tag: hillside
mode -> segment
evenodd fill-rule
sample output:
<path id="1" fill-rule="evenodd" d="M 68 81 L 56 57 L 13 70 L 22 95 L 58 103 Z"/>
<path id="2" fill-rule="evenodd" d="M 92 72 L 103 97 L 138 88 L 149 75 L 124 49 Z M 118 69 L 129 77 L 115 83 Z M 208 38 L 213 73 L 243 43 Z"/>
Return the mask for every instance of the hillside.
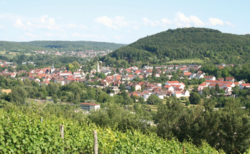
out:
<path id="1" fill-rule="evenodd" d="M 168 141 L 156 136 L 155 134 L 144 135 L 137 131 L 128 131 L 124 133 L 108 128 L 99 128 L 92 124 L 87 124 L 87 121 L 78 122 L 72 119 L 67 119 L 52 115 L 48 118 L 43 118 L 43 121 L 40 120 L 41 117 L 32 111 L 28 111 L 26 114 L 16 110 L 13 112 L 7 112 L 2 109 L 0 111 L 1 116 L 0 119 L 0 153 L 52 153 L 93 153 L 93 130 L 97 130 L 98 136 L 99 153 L 129 153 L 133 154 L 148 153 L 156 153 L 154 154 L 169 153 L 182 154 L 184 145 L 186 153 L 191 153 L 196 154 L 205 153 L 220 153 L 205 143 L 200 147 L 196 147 L 195 145 L 188 143 L 183 143 L 173 140 Z M 59 126 L 63 124 L 64 126 L 64 140 L 60 136 Z"/>
<path id="2" fill-rule="evenodd" d="M 250 55 L 250 39 L 249 35 L 239 35 L 223 33 L 217 30 L 210 29 L 204 28 L 180 28 L 173 30 L 169 29 L 169 30 L 153 35 L 142 38 L 137 41 L 133 43 L 123 47 L 109 54 L 110 57 L 116 58 L 116 60 L 122 60 L 124 59 L 130 63 L 134 63 L 140 61 L 143 63 L 151 62 L 149 63 L 159 63 L 173 60 L 184 59 L 188 59 L 197 58 L 210 60 L 215 63 L 219 63 L 223 62 L 228 63 L 233 63 L 244 62 L 249 61 Z M 107 61 L 107 57 L 105 57 L 101 60 Z"/>
<path id="3" fill-rule="evenodd" d="M 81 41 L 42 41 L 22 42 L 16 42 L 0 41 L 0 51 L 19 52 L 28 52 L 36 50 L 48 50 L 67 51 L 74 51 L 93 50 L 97 51 L 104 50 L 115 50 L 125 45 L 121 44 L 109 43 L 101 42 Z"/>

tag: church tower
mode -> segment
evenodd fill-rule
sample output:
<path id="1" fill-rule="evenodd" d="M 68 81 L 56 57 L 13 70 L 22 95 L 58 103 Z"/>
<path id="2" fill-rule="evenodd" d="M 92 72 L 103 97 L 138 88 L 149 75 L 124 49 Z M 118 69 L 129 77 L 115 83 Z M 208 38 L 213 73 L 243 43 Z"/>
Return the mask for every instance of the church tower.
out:
<path id="1" fill-rule="evenodd" d="M 55 71 L 54 64 L 53 62 L 51 69 L 51 73 L 53 73 Z"/>
<path id="2" fill-rule="evenodd" d="M 97 72 L 100 73 L 99 62 L 97 60 Z"/>

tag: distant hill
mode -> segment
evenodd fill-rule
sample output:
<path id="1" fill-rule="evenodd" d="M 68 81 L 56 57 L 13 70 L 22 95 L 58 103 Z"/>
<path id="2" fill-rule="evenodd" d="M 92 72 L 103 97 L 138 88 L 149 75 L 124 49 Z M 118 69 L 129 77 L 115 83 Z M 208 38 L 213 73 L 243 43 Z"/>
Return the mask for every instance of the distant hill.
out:
<path id="1" fill-rule="evenodd" d="M 180 28 L 174 30 L 170 29 L 166 31 L 142 38 L 135 42 L 126 46 L 120 48 L 111 53 L 107 56 L 101 59 L 107 63 L 113 62 L 114 58 L 117 60 L 125 60 L 133 64 L 140 62 L 145 63 L 149 62 L 153 64 L 159 63 L 163 63 L 168 61 L 182 59 L 190 59 L 194 58 L 207 59 L 215 63 L 223 63 L 221 62 L 230 63 L 242 63 L 250 60 L 250 35 L 239 35 L 223 33 L 217 30 L 210 29 L 204 28 Z"/>
<path id="2" fill-rule="evenodd" d="M 123 44 L 109 43 L 101 42 L 81 41 L 42 41 L 22 42 L 16 42 L 0 41 L 0 51 L 20 52 L 28 52 L 36 50 L 48 50 L 67 51 L 74 51 L 93 50 L 97 51 L 104 50 L 115 50 L 125 45 Z"/>

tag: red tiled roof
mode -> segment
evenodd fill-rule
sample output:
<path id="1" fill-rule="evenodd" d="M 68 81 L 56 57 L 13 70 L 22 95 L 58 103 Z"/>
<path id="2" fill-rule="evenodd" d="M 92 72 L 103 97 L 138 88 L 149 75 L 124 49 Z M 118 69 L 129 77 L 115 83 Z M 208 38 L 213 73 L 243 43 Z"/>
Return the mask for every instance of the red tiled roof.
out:
<path id="1" fill-rule="evenodd" d="M 179 81 L 166 81 L 170 84 L 179 83 Z"/>
<path id="2" fill-rule="evenodd" d="M 204 76 L 204 78 L 213 78 L 215 76 Z"/>
<path id="3" fill-rule="evenodd" d="M 208 84 L 205 82 L 199 85 L 200 86 L 206 86 Z"/>
<path id="4" fill-rule="evenodd" d="M 233 80 L 235 78 L 233 77 L 226 77 L 226 80 Z"/>
<path id="5" fill-rule="evenodd" d="M 184 72 L 183 74 L 184 76 L 188 76 L 192 74 L 191 72 Z"/>
<path id="6" fill-rule="evenodd" d="M 250 83 L 245 83 L 247 84 L 242 84 L 243 87 L 249 87 L 250 85 Z"/>
<path id="7" fill-rule="evenodd" d="M 79 104 L 84 105 L 95 106 L 99 105 L 101 104 L 89 103 L 81 103 Z"/>

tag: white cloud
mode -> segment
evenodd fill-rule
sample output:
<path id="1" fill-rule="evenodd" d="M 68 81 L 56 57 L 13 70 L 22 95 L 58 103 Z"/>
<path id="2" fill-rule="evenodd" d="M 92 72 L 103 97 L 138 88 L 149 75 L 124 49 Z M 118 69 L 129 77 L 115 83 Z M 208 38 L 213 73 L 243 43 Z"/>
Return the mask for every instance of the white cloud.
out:
<path id="1" fill-rule="evenodd" d="M 209 18 L 209 23 L 214 26 L 218 25 L 222 25 L 220 26 L 224 25 L 224 22 L 221 20 L 217 18 Z"/>
<path id="2" fill-rule="evenodd" d="M 180 26 L 186 27 L 190 27 L 190 19 L 183 14 L 184 13 L 178 12 L 176 15 L 176 16 L 175 20 L 174 18 L 175 22 L 176 25 L 182 27 Z"/>
<path id="3" fill-rule="evenodd" d="M 224 23 L 229 26 L 235 27 L 236 26 L 231 23 L 227 21 Z"/>
<path id="4" fill-rule="evenodd" d="M 162 21 L 161 22 L 164 24 L 165 24 L 169 25 L 173 23 L 172 21 L 167 19 L 168 18 L 164 18 L 160 20 Z"/>
<path id="5" fill-rule="evenodd" d="M 45 15 L 41 16 L 38 20 L 38 22 L 43 23 L 47 22 L 46 21 L 47 16 L 48 17 L 47 15 Z"/>
<path id="6" fill-rule="evenodd" d="M 68 29 L 73 28 L 76 29 L 74 28 L 81 29 L 86 29 L 87 27 L 81 24 L 68 24 L 67 23 L 66 28 L 70 28 Z"/>
<path id="7" fill-rule="evenodd" d="M 44 33 L 45 36 L 50 37 L 55 36 L 53 34 L 49 33 Z"/>
<path id="8" fill-rule="evenodd" d="M 73 36 L 78 37 L 80 37 L 82 35 L 78 33 L 73 33 Z"/>
<path id="9" fill-rule="evenodd" d="M 84 34 L 76 33 L 71 34 L 75 37 L 88 38 L 93 38 L 97 39 L 104 38 L 104 37 L 92 34 Z"/>
<path id="10" fill-rule="evenodd" d="M 5 27 L 1 25 L 0 26 L 0 30 L 6 29 L 5 28 Z"/>
<path id="11" fill-rule="evenodd" d="M 133 29 L 137 29 L 136 30 L 140 28 L 139 26 L 134 26 Z"/>
<path id="12" fill-rule="evenodd" d="M 37 38 L 37 36 L 31 33 L 25 33 L 26 36 L 34 38 Z"/>
<path id="13" fill-rule="evenodd" d="M 155 27 L 159 26 L 164 27 L 169 25 L 173 23 L 173 22 L 169 20 L 166 18 L 161 19 L 160 21 L 158 20 L 152 21 L 147 18 L 143 18 L 142 20 L 143 20 L 144 25 L 149 26 L 147 25 Z"/>
<path id="14" fill-rule="evenodd" d="M 29 28 L 22 22 L 22 21 L 19 17 L 15 22 L 14 26 L 21 29 L 26 30 L 33 30 Z"/>
<path id="15" fill-rule="evenodd" d="M 101 24 L 109 28 L 117 29 L 119 28 L 128 26 L 127 20 L 126 22 L 124 19 L 124 17 L 120 16 L 115 16 L 114 18 L 110 18 L 106 16 L 103 16 L 96 18 L 95 21 L 96 22 Z"/>
<path id="16" fill-rule="evenodd" d="M 120 40 L 121 38 L 122 37 L 116 36 L 114 36 L 114 38 Z"/>
<path id="17" fill-rule="evenodd" d="M 53 18 L 49 18 L 48 23 L 49 21 L 49 25 L 55 25 L 55 22 Z"/>
<path id="18" fill-rule="evenodd" d="M 198 26 L 202 26 L 206 25 L 197 17 L 192 15 L 190 17 L 186 17 L 183 13 L 179 12 L 176 14 L 176 18 L 174 19 L 175 23 L 178 27 L 183 27 Z"/>
<path id="19" fill-rule="evenodd" d="M 149 25 L 154 27 L 159 26 L 163 27 L 167 27 L 173 24 L 174 24 L 178 27 L 182 27 L 199 26 L 205 26 L 205 25 L 198 17 L 191 15 L 193 16 L 188 17 L 183 14 L 184 13 L 179 12 L 175 14 L 177 15 L 176 16 L 173 21 L 166 18 L 164 18 L 160 20 L 158 20 L 152 21 L 147 18 L 146 18 L 141 19 L 143 20 L 144 25 Z"/>
<path id="20" fill-rule="evenodd" d="M 46 15 L 43 15 L 43 16 L 36 18 L 32 17 L 20 17 L 16 19 L 15 18 L 15 22 L 14 27 L 24 30 L 27 30 L 32 31 L 36 29 L 43 29 L 52 30 L 63 31 L 61 27 L 63 26 L 56 24 L 54 18 L 50 18 Z"/>
<path id="21" fill-rule="evenodd" d="M 198 17 L 194 16 L 190 16 L 190 22 L 194 24 L 196 26 L 204 26 L 205 25 Z"/>
<path id="22" fill-rule="evenodd" d="M 155 27 L 160 25 L 160 22 L 158 21 L 152 21 L 147 18 L 143 18 L 142 21 L 143 19 L 144 25 L 149 25 Z"/>

